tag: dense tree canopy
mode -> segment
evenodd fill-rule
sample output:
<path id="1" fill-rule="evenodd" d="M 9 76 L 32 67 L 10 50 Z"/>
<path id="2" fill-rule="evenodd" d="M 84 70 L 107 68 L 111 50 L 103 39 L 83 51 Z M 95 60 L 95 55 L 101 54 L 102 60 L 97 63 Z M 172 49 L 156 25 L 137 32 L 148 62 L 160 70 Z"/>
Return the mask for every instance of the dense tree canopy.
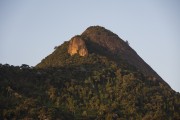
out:
<path id="1" fill-rule="evenodd" d="M 1 65 L 0 72 L 0 107 L 1 105 L 0 114 L 0 119 L 6 119 L 52 119 L 52 120 L 57 118 L 64 119 L 134 119 L 153 120 L 161 119 L 165 120 L 172 119 L 180 119 L 180 94 L 174 91 L 168 86 L 160 81 L 156 81 L 150 80 L 141 73 L 135 70 L 134 71 L 119 67 L 115 62 L 111 61 L 104 57 L 96 55 L 90 55 L 88 59 L 78 56 L 74 56 L 73 61 L 78 61 L 79 64 L 72 64 L 68 66 L 56 67 L 50 67 L 45 69 L 31 68 L 26 65 L 20 66 L 22 67 L 6 65 Z"/>

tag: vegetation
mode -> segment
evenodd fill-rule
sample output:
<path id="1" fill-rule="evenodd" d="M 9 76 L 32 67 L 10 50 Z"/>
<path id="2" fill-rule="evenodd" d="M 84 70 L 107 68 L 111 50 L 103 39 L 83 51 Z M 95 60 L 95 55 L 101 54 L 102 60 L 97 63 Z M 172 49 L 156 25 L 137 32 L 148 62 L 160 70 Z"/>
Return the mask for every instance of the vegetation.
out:
<path id="1" fill-rule="evenodd" d="M 74 64 L 64 67 L 52 67 L 41 69 L 28 67 L 26 64 L 19 67 L 15 66 L 3 65 L 0 66 L 0 87 L 1 91 L 0 104 L 1 108 L 0 113 L 0 119 L 54 119 L 58 118 L 63 119 L 132 119 L 155 120 L 160 119 L 167 120 L 180 118 L 180 94 L 175 92 L 165 84 L 159 81 L 148 80 L 142 73 L 119 68 L 115 62 L 111 61 L 104 57 L 92 54 L 86 58 L 81 57 L 77 55 L 72 58 L 77 61 L 82 61 L 82 64 Z"/>
<path id="2" fill-rule="evenodd" d="M 123 59 L 121 55 L 116 53 L 112 54 L 111 47 L 113 51 L 113 44 L 109 44 L 108 49 L 97 44 L 92 41 L 90 41 L 86 34 L 92 34 L 91 37 L 97 39 L 97 35 L 116 37 L 117 39 L 118 36 L 107 30 L 103 31 L 98 27 L 91 27 L 94 29 L 88 29 L 80 36 L 86 43 L 89 54 L 88 56 L 82 57 L 77 54 L 72 56 L 69 55 L 67 51 L 69 42 L 65 42 L 62 46 L 55 47 L 55 51 L 35 67 L 30 67 L 24 63 L 22 66 L 14 66 L 6 64 L 0 64 L 0 119 L 38 119 L 45 120 L 43 119 L 52 120 L 56 119 L 65 120 L 83 120 L 81 119 L 90 120 L 136 120 L 180 120 L 180 94 L 171 89 L 167 83 L 160 79 L 154 79 L 154 77 L 145 75 L 136 67 Z M 107 37 L 101 37 L 101 42 Z M 95 29 L 95 33 L 91 31 Z M 121 44 L 126 45 L 126 43 Z"/>

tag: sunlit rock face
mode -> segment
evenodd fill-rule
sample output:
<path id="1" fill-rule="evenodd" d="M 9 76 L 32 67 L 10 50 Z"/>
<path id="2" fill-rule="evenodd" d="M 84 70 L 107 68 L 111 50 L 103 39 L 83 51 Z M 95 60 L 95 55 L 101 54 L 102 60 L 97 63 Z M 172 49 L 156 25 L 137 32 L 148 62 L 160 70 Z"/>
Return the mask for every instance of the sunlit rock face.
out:
<path id="1" fill-rule="evenodd" d="M 87 56 L 88 55 L 88 51 L 85 43 L 83 39 L 79 36 L 76 36 L 72 38 L 69 44 L 68 52 L 71 56 L 75 54 L 79 54 L 81 56 Z"/>

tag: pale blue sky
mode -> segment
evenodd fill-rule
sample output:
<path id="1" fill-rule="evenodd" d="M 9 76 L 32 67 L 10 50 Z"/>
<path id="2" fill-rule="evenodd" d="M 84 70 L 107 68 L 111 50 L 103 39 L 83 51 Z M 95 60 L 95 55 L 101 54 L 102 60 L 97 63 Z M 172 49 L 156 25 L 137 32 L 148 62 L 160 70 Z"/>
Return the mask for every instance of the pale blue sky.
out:
<path id="1" fill-rule="evenodd" d="M 52 52 L 55 46 L 59 45 L 68 40 L 75 35 L 80 34 L 88 27 L 94 25 L 98 25 L 103 26 L 117 34 L 123 39 L 129 41 L 130 45 L 153 69 L 175 90 L 180 92 L 180 47 L 179 49 L 180 41 L 180 0 L 106 0 L 104 1 L 90 0 L 27 0 L 1 0 L 0 3 L 0 63 L 4 64 L 7 63 L 13 65 L 27 64 L 33 66 L 40 62 L 41 60 Z"/>

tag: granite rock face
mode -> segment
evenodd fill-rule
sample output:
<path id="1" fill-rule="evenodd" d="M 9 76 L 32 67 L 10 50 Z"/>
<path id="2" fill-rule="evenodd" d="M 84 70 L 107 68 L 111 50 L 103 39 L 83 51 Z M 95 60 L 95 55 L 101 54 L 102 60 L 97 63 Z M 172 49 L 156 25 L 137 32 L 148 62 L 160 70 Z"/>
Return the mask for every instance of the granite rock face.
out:
<path id="1" fill-rule="evenodd" d="M 88 55 L 88 51 L 84 40 L 79 36 L 76 36 L 72 38 L 69 44 L 68 51 L 68 52 L 71 56 L 75 54 L 79 54 L 81 56 L 87 56 Z"/>
<path id="2" fill-rule="evenodd" d="M 82 34 L 81 36 L 85 36 L 86 37 L 92 42 L 98 45 L 98 47 L 103 47 L 103 48 L 108 50 L 112 56 L 121 56 L 121 60 L 122 59 L 126 61 L 131 65 L 134 66 L 146 76 L 150 76 L 155 78 L 163 80 L 162 79 L 145 61 L 130 47 L 128 43 L 123 40 L 117 35 L 109 30 L 105 29 L 104 27 L 98 26 L 91 26 L 85 30 Z M 95 48 L 90 48 L 93 49 Z"/>

